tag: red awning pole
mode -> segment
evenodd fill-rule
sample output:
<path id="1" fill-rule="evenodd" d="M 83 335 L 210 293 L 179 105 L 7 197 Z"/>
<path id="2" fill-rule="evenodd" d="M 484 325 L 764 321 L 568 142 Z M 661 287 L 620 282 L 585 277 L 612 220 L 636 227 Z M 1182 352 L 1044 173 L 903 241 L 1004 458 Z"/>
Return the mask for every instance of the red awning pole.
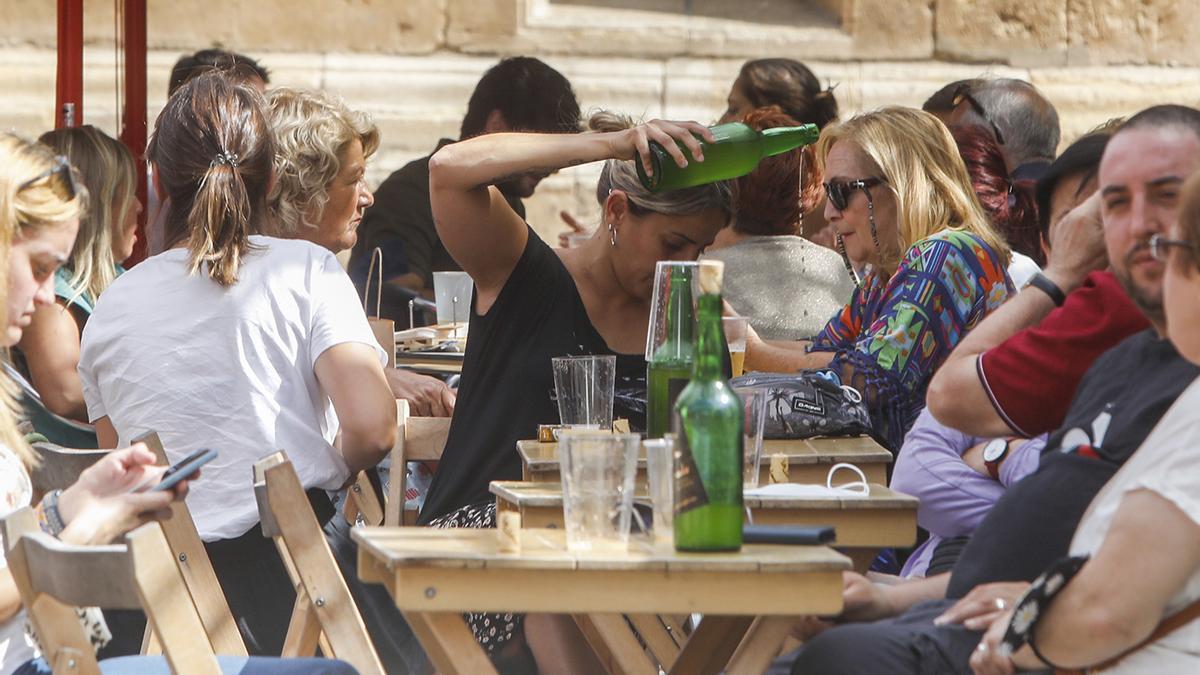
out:
<path id="1" fill-rule="evenodd" d="M 134 156 L 137 166 L 137 195 L 141 204 L 147 205 L 147 172 L 145 166 L 145 153 L 147 142 L 147 22 L 146 0 L 124 0 L 123 20 L 124 56 L 124 101 L 119 138 L 129 149 Z M 144 208 L 139 217 L 136 243 L 132 255 L 126 262 L 126 267 L 146 258 L 146 236 L 145 231 L 147 212 Z"/>
<path id="2" fill-rule="evenodd" d="M 83 123 L 83 0 L 57 0 L 57 36 L 58 58 L 57 64 L 55 128 L 72 127 Z"/>

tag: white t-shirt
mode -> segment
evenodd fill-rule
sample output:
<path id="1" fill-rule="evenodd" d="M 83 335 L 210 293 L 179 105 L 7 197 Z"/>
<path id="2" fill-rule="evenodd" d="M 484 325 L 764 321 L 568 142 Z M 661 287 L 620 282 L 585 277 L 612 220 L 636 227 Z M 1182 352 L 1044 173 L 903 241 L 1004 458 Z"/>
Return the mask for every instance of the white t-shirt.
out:
<path id="1" fill-rule="evenodd" d="M 1200 387 L 1198 379 L 1184 391 L 1134 454 L 1095 497 L 1077 528 L 1071 547 L 1071 555 L 1094 554 L 1102 543 L 1125 494 L 1135 490 L 1150 490 L 1170 502 L 1195 522 L 1200 525 Z M 1135 652 L 1104 673 L 1200 673 L 1200 621 L 1194 621 L 1162 639 Z M 1164 617 L 1175 614 L 1200 597 L 1200 570 L 1196 570 L 1166 607 Z M 1159 551 L 1148 551 L 1145 555 L 1171 555 L 1168 545 Z"/>
<path id="2" fill-rule="evenodd" d="M 147 431 L 158 431 L 172 463 L 203 447 L 218 450 L 219 457 L 204 467 L 201 479 L 192 484 L 186 502 L 204 541 L 239 537 L 260 521 L 253 491 L 252 464 L 279 449 L 287 451 L 305 488 L 338 489 L 349 477 L 349 469 L 332 443 L 339 427 L 335 411 L 312 370 L 320 354 L 337 344 L 357 342 L 374 346 L 384 364 L 387 357 L 377 344 L 350 280 L 331 253 L 309 242 L 252 236 L 255 248 L 242 262 L 237 283 L 225 289 L 202 273 L 187 274 L 187 250 L 171 249 L 146 260 L 119 277 L 101 297 L 83 332 L 79 369 L 90 420 L 108 416 L 124 444 Z"/>
<path id="3" fill-rule="evenodd" d="M 14 452 L 5 445 L 0 444 L 0 519 L 31 503 L 32 489 L 30 481 L 23 464 Z M 32 644 L 27 640 L 25 631 L 26 615 L 24 609 L 19 609 L 15 615 L 6 621 L 0 622 L 0 673 L 10 673 L 18 666 L 33 658 L 35 654 Z M 0 545 L 0 571 L 7 568 L 4 546 Z"/>

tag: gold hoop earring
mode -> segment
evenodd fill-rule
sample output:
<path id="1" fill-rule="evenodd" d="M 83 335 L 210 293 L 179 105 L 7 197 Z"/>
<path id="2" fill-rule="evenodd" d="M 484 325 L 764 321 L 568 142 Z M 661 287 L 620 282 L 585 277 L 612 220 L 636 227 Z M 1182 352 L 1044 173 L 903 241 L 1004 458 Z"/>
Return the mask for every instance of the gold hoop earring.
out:
<path id="1" fill-rule="evenodd" d="M 615 247 L 617 246 L 617 242 L 615 233 L 615 229 L 612 223 L 608 223 L 607 227 L 610 234 L 610 241 L 612 246 Z"/>

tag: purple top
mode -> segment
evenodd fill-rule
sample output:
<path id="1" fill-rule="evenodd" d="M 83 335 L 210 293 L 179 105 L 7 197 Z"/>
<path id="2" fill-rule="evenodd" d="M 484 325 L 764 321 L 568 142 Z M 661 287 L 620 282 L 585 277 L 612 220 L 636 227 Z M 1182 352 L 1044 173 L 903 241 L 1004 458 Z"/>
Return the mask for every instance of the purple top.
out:
<path id="1" fill-rule="evenodd" d="M 970 448 L 991 439 L 970 436 L 944 426 L 926 408 L 919 416 L 907 435 L 894 467 L 891 489 L 919 498 L 918 524 L 930 532 L 930 538 L 912 553 L 900 575 L 905 577 L 924 576 L 934 549 L 942 540 L 972 533 L 1007 487 L 1035 470 L 1046 441 L 1045 435 L 1034 438 L 1015 447 L 1001 465 L 999 482 L 978 472 L 963 461 L 962 454 Z"/>

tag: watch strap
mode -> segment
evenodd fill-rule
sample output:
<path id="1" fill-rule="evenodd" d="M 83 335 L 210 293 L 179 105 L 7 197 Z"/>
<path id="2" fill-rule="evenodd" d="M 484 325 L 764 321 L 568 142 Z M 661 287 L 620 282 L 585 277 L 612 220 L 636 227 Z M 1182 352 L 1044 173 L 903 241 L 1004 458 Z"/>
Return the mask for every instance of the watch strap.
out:
<path id="1" fill-rule="evenodd" d="M 53 490 L 44 496 L 37 511 L 40 528 L 46 533 L 56 537 L 65 529 L 65 524 L 62 518 L 58 507 L 58 503 L 62 490 Z"/>
<path id="2" fill-rule="evenodd" d="M 1056 284 L 1043 273 L 1038 272 L 1029 279 L 1027 286 L 1032 286 L 1049 296 L 1056 306 L 1060 307 L 1065 303 L 1066 297 L 1066 293 Z"/>

